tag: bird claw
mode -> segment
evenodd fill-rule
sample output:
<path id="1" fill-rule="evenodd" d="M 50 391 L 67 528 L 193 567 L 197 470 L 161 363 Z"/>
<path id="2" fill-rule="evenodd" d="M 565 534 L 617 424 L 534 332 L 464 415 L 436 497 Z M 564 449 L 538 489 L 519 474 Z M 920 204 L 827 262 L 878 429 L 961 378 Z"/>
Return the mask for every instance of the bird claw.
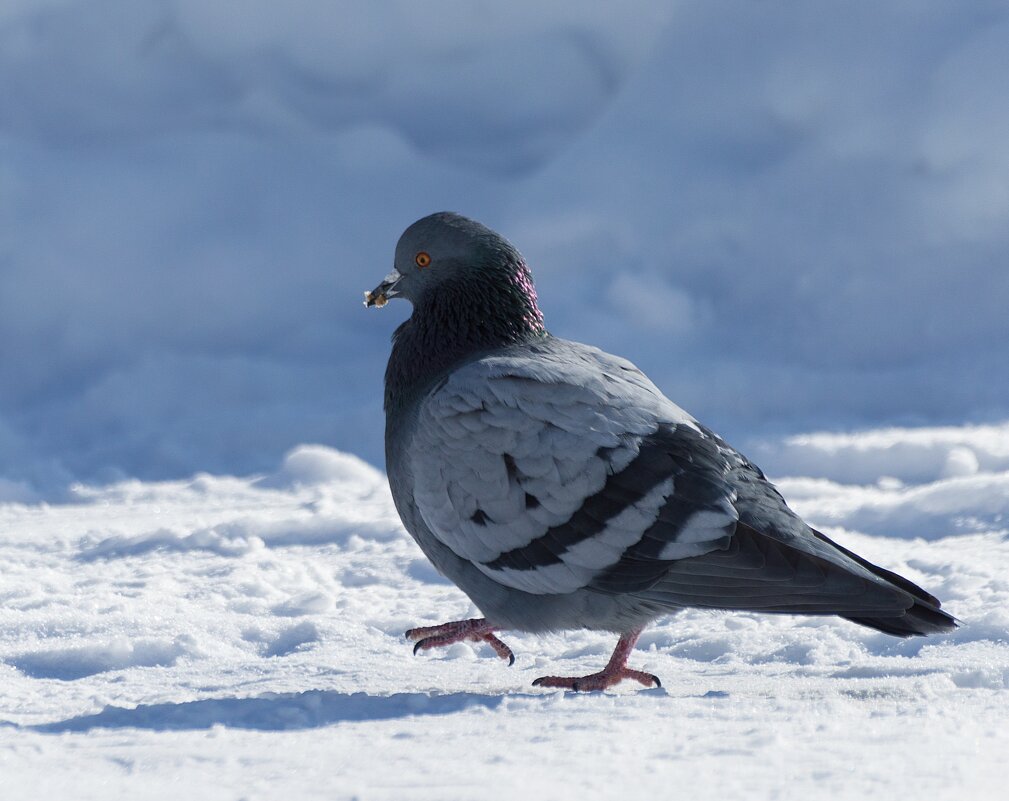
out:
<path id="1" fill-rule="evenodd" d="M 429 627 L 420 627 L 408 630 L 404 635 L 409 639 L 416 641 L 413 650 L 414 656 L 420 651 L 464 641 L 484 642 L 491 646 L 499 658 L 508 660 L 509 667 L 514 664 L 515 658 L 510 648 L 493 634 L 495 627 L 483 619 L 462 620 Z"/>
<path id="2" fill-rule="evenodd" d="M 661 687 L 661 682 L 658 677 L 653 674 L 628 668 L 608 669 L 582 677 L 570 677 L 548 676 L 540 677 L 533 681 L 533 686 L 542 687 L 567 689 L 576 692 L 584 692 L 601 691 L 613 686 L 625 679 L 631 679 L 637 681 L 646 687 Z"/>
<path id="3" fill-rule="evenodd" d="M 548 676 L 537 678 L 532 686 L 568 689 L 575 692 L 592 691 L 601 691 L 613 686 L 625 679 L 631 679 L 637 681 L 646 687 L 662 687 L 658 677 L 649 673 L 628 668 L 626 662 L 641 632 L 639 628 L 622 634 L 607 665 L 602 671 L 582 677 L 568 677 Z"/>

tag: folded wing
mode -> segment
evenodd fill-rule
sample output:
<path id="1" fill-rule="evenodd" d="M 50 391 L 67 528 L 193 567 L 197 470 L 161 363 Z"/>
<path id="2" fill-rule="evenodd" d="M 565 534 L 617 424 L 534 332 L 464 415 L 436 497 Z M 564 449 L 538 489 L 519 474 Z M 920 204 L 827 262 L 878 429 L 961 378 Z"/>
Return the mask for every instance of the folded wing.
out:
<path id="1" fill-rule="evenodd" d="M 590 586 L 631 552 L 642 558 L 642 573 L 636 580 L 642 587 L 656 580 L 666 562 L 727 547 L 736 519 L 733 491 L 726 478 L 731 465 L 694 421 L 666 398 L 630 364 L 590 348 L 571 348 L 561 354 L 544 347 L 533 360 L 524 354 L 483 359 L 453 373 L 422 405 L 413 451 L 414 499 L 426 524 L 441 542 L 500 584 L 534 594 L 563 594 Z"/>

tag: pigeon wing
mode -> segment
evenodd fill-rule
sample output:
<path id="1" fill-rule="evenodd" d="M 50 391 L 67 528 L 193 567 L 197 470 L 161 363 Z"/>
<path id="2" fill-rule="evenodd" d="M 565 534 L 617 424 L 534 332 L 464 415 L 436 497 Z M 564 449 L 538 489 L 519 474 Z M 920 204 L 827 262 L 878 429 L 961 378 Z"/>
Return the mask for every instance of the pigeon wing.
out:
<path id="1" fill-rule="evenodd" d="M 632 364 L 590 348 L 569 344 L 530 346 L 472 362 L 449 375 L 421 404 L 410 455 L 416 507 L 436 539 L 501 585 L 533 594 L 564 594 L 588 587 L 610 593 L 633 591 L 655 585 L 673 561 L 728 548 L 738 519 L 728 475 L 733 466 L 716 439 L 661 394 Z"/>

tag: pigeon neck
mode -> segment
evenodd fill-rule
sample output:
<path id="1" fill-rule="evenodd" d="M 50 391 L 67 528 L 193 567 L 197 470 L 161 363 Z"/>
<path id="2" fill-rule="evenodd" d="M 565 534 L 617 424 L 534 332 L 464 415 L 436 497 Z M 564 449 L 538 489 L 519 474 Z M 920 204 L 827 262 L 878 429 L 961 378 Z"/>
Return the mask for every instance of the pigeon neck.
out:
<path id="1" fill-rule="evenodd" d="M 385 391 L 385 408 L 387 412 L 410 402 L 431 383 L 437 380 L 453 368 L 483 353 L 548 336 L 529 272 L 523 264 L 504 280 L 488 281 L 477 271 L 455 282 L 443 284 L 416 305 L 413 315 L 395 332 L 392 352 L 386 372 Z"/>

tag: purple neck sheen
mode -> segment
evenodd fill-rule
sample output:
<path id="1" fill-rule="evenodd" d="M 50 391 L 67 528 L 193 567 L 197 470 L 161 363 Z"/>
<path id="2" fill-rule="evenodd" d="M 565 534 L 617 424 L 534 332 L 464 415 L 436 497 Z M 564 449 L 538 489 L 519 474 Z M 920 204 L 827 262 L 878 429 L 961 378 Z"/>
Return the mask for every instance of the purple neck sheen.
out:
<path id="1" fill-rule="evenodd" d="M 530 272 L 524 262 L 519 262 L 519 268 L 511 274 L 510 280 L 527 302 L 526 307 L 521 315 L 525 327 L 531 331 L 542 332 L 545 328 L 543 315 L 538 305 L 538 296 Z"/>

